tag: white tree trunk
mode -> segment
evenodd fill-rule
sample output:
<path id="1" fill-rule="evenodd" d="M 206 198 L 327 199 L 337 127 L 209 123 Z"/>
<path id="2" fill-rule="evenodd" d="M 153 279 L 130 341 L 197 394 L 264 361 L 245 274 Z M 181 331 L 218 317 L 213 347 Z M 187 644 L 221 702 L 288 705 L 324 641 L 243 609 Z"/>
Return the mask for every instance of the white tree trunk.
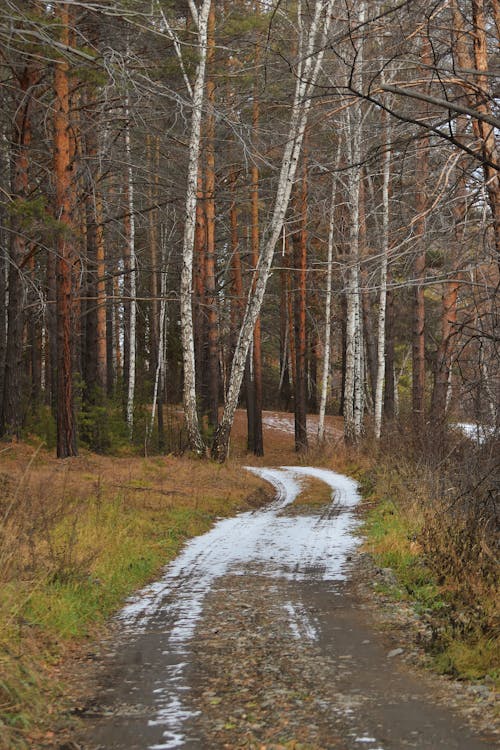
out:
<path id="1" fill-rule="evenodd" d="M 184 374 L 183 398 L 185 419 L 190 447 L 196 454 L 204 455 L 205 447 L 200 431 L 196 405 L 196 379 L 192 301 L 193 283 L 193 264 L 196 212 L 197 186 L 201 132 L 202 111 L 204 94 L 207 47 L 207 29 L 211 0 L 203 0 L 199 13 L 191 2 L 190 6 L 198 32 L 198 61 L 192 99 L 192 113 L 185 210 L 185 219 L 183 245 L 183 257 L 180 286 L 180 313 Z"/>
<path id="2" fill-rule="evenodd" d="M 162 265 L 160 289 L 160 304 L 159 327 L 158 347 L 153 399 L 150 424 L 148 432 L 148 440 L 151 436 L 153 431 L 158 397 L 158 392 L 161 392 L 163 385 L 164 357 L 165 328 L 166 308 L 166 285 L 167 271 L 165 247 L 165 243 L 162 241 Z"/>
<path id="3" fill-rule="evenodd" d="M 363 358 L 363 344 L 361 324 L 359 236 L 359 211 L 361 168 L 361 144 L 362 112 L 360 100 L 355 100 L 347 113 L 347 151 L 351 166 L 348 176 L 348 187 L 350 210 L 350 255 L 348 267 L 346 292 L 347 296 L 346 347 L 346 368 L 344 392 L 344 433 L 347 442 L 357 442 L 361 435 L 364 397 L 363 370 L 362 364 Z M 363 42 L 361 38 L 356 53 L 352 77 L 358 91 L 362 89 Z M 358 16 L 360 25 L 365 20 L 365 4 L 361 2 Z"/>
<path id="4" fill-rule="evenodd" d="M 348 148 L 350 161 L 353 165 L 349 171 L 348 184 L 350 215 L 350 256 L 348 261 L 346 290 L 347 302 L 346 343 L 346 367 L 344 391 L 344 431 L 347 442 L 355 442 L 359 436 L 359 392 L 360 386 L 361 338 L 360 323 L 361 319 L 360 310 L 360 293 L 359 284 L 360 278 L 359 255 L 359 207 L 360 185 L 360 171 L 358 166 L 360 154 L 360 119 L 357 112 L 350 112 L 348 120 L 350 125 L 348 135 Z M 353 106 L 358 107 L 359 102 Z"/>
<path id="5" fill-rule="evenodd" d="M 222 419 L 214 437 L 212 452 L 213 457 L 222 462 L 227 457 L 230 433 L 237 405 L 248 352 L 256 320 L 259 314 L 270 271 L 276 245 L 282 230 L 299 159 L 313 91 L 321 68 L 327 36 L 331 21 L 333 0 L 329 0 L 326 4 L 320 0 L 316 0 L 314 14 L 304 47 L 304 57 L 300 67 L 301 75 L 296 75 L 296 86 L 288 136 L 283 156 L 269 235 L 262 244 L 262 251 L 256 271 L 257 279 L 254 289 L 250 291 L 233 359 Z"/>
<path id="6" fill-rule="evenodd" d="M 332 187 L 327 257 L 327 270 L 326 289 L 325 312 L 324 347 L 322 382 L 318 424 L 318 442 L 323 444 L 325 431 L 324 427 L 330 366 L 331 322 L 332 284 L 333 250 L 334 242 L 334 223 L 335 201 L 335 180 Z"/>
<path id="7" fill-rule="evenodd" d="M 385 333 L 387 286 L 387 278 L 389 243 L 389 188 L 391 157 L 391 137 L 389 120 L 386 112 L 384 110 L 384 143 L 382 197 L 382 239 L 380 277 L 377 359 L 377 379 L 375 393 L 374 424 L 374 436 L 379 441 L 381 433 L 383 398 L 383 390 L 385 374 Z"/>
<path id="8" fill-rule="evenodd" d="M 129 116 L 129 103 L 127 98 L 125 104 L 125 114 L 127 122 L 125 133 L 125 146 L 128 174 L 128 206 L 130 227 L 129 234 L 130 272 L 130 317 L 129 340 L 129 361 L 126 416 L 130 439 L 133 435 L 134 402 L 135 392 L 136 360 L 136 314 L 137 264 L 135 250 L 135 229 L 133 173 L 131 155 L 131 150 Z"/>

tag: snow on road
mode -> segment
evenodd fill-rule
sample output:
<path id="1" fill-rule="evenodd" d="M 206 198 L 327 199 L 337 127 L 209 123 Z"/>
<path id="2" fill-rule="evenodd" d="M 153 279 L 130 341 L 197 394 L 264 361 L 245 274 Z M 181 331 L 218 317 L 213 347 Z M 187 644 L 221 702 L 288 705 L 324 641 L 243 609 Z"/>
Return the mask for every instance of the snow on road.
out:
<path id="1" fill-rule="evenodd" d="M 325 469 L 287 466 L 279 469 L 247 468 L 273 485 L 277 493 L 275 501 L 263 509 L 242 513 L 236 517 L 219 521 L 209 532 L 190 541 L 176 560 L 167 567 L 161 580 L 138 593 L 123 609 L 120 616 L 128 631 L 135 633 L 145 632 L 157 619 L 168 620 L 171 624 L 167 653 L 175 655 L 176 660 L 155 690 L 156 717 L 149 723 L 163 727 L 163 742 L 150 746 L 151 750 L 166 750 L 182 746 L 184 740 L 183 723 L 194 715 L 183 704 L 183 693 L 188 689 L 182 676 L 189 657 L 189 642 L 202 615 L 203 602 L 216 580 L 227 574 L 243 575 L 247 573 L 298 581 L 311 580 L 335 581 L 345 579 L 344 565 L 349 552 L 357 543 L 355 532 L 357 524 L 352 510 L 359 500 L 356 483 L 347 477 Z M 327 483 L 332 490 L 332 502 L 322 515 L 283 516 L 283 510 L 292 503 L 300 492 L 303 478 L 312 477 Z M 291 603 L 286 607 L 289 617 L 291 634 L 314 639 L 316 631 L 313 623 L 306 621 L 299 608 Z"/>

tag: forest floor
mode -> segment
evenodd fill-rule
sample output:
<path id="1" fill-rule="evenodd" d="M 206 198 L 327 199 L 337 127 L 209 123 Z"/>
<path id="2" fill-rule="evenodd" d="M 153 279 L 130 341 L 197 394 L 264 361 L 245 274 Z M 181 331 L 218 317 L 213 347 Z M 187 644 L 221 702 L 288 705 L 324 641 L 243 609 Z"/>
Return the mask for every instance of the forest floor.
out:
<path id="1" fill-rule="evenodd" d="M 244 415 L 238 414 L 232 457 L 225 468 L 185 459 L 79 459 L 78 471 L 65 480 L 67 489 L 88 481 L 103 499 L 113 485 L 126 492 L 126 510 L 137 507 L 139 515 L 129 518 L 129 524 L 143 522 L 144 503 L 155 526 L 159 556 L 172 560 L 186 538 L 194 536 L 160 578 L 157 556 L 142 574 L 142 582 L 157 575 L 159 581 L 138 593 L 119 615 L 98 629 L 85 629 L 56 654 L 47 672 L 64 687 L 64 699 L 52 699 L 40 732 L 26 731 L 26 747 L 91 750 L 149 748 L 239 748 L 305 750 L 340 749 L 397 750 L 404 748 L 467 750 L 500 747 L 495 692 L 489 683 L 474 684 L 430 675 L 422 646 L 427 625 L 408 603 L 396 602 L 375 592 L 391 571 L 378 569 L 355 535 L 365 515 L 363 504 L 348 500 L 352 488 L 340 474 L 306 466 L 332 467 L 332 452 L 341 454 L 341 420 L 329 417 L 330 451 L 297 458 L 293 451 L 293 416 L 277 413 L 264 414 L 266 457 L 250 460 L 243 447 Z M 301 464 L 292 472 L 266 472 L 265 467 Z M 165 547 L 165 528 L 174 522 L 178 531 Z M 114 526 L 121 545 L 131 527 Z M 241 469 L 250 462 L 260 477 Z M 43 460 L 41 472 L 48 475 L 51 462 Z M 207 531 L 217 516 L 225 517 Z"/>

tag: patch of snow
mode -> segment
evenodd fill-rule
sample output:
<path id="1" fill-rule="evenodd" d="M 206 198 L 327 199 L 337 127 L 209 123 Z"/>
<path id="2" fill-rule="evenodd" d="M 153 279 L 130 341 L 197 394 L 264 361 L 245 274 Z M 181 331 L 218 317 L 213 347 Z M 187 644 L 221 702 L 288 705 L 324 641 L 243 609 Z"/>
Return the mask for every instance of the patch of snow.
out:
<path id="1" fill-rule="evenodd" d="M 265 414 L 264 412 L 262 419 L 263 425 L 275 430 L 289 434 L 293 434 L 295 429 L 294 420 L 294 416 L 271 414 Z M 318 421 L 313 419 L 308 418 L 307 427 L 307 433 L 309 437 L 316 437 L 318 430 Z M 325 423 L 324 428 L 326 436 L 333 436 L 337 434 L 341 434 L 339 430 L 336 430 Z"/>
<path id="2" fill-rule="evenodd" d="M 356 483 L 347 477 L 325 469 L 287 466 L 278 469 L 246 468 L 272 484 L 276 491 L 276 500 L 263 509 L 242 513 L 235 517 L 218 521 L 211 530 L 187 543 L 180 555 L 167 567 L 161 580 L 145 588 L 128 602 L 119 617 L 130 632 L 142 633 L 159 617 L 162 622 L 171 622 L 168 654 L 177 658 L 179 662 L 164 676 L 163 691 L 155 689 L 155 699 L 158 704 L 157 715 L 149 724 L 165 726 L 166 744 L 151 746 L 150 750 L 160 750 L 182 746 L 186 740 L 182 728 L 185 721 L 194 715 L 183 706 L 180 696 L 186 687 L 183 683 L 184 666 L 189 656 L 188 644 L 201 617 L 204 600 L 216 580 L 227 574 L 243 575 L 249 571 L 270 578 L 285 578 L 289 580 L 322 580 L 337 581 L 345 579 L 344 566 L 348 554 L 358 542 L 354 534 L 357 525 L 352 509 L 359 500 Z M 283 516 L 280 512 L 294 501 L 301 490 L 301 482 L 304 477 L 314 477 L 326 483 L 332 490 L 332 503 L 322 516 L 313 515 Z M 316 630 L 305 613 L 290 605 L 289 613 L 292 631 L 300 637 L 316 638 Z"/>
<path id="3" fill-rule="evenodd" d="M 301 640 L 305 639 L 311 641 L 318 640 L 318 631 L 308 614 L 303 607 L 294 606 L 290 601 L 283 606 L 289 616 L 290 629 L 294 638 Z"/>
<path id="4" fill-rule="evenodd" d="M 467 437 L 473 440 L 479 444 L 483 444 L 493 433 L 493 428 L 488 426 L 482 425 L 478 423 L 460 422 L 456 422 L 453 426 L 460 430 Z"/>

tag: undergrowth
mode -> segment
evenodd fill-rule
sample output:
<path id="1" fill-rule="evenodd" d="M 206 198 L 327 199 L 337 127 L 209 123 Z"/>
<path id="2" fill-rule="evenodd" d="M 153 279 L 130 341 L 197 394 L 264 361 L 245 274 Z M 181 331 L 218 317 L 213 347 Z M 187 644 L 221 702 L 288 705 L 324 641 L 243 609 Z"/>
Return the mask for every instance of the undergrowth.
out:
<path id="1" fill-rule="evenodd" d="M 437 670 L 457 678 L 474 679 L 488 677 L 498 682 L 500 675 L 500 640 L 498 613 L 498 531 L 499 525 L 498 442 L 476 446 L 458 436 L 452 438 L 445 458 L 423 455 L 402 432 L 388 437 L 378 453 L 366 446 L 363 455 L 364 467 L 360 475 L 363 493 L 370 506 L 365 525 L 368 547 L 380 568 L 391 568 L 397 581 L 381 586 L 385 594 L 410 601 L 428 624 L 430 636 L 426 645 Z"/>
<path id="2" fill-rule="evenodd" d="M 91 455 L 58 463 L 41 451 L 30 456 L 27 446 L 14 446 L 2 459 L 0 506 L 0 748 L 29 748 L 40 746 L 60 710 L 65 687 L 58 682 L 58 665 L 63 655 L 77 643 L 94 634 L 125 597 L 158 574 L 161 567 L 174 557 L 185 540 L 208 529 L 216 517 L 228 515 L 253 502 L 263 502 L 259 480 L 229 462 L 226 466 L 180 458 L 122 459 Z"/>

